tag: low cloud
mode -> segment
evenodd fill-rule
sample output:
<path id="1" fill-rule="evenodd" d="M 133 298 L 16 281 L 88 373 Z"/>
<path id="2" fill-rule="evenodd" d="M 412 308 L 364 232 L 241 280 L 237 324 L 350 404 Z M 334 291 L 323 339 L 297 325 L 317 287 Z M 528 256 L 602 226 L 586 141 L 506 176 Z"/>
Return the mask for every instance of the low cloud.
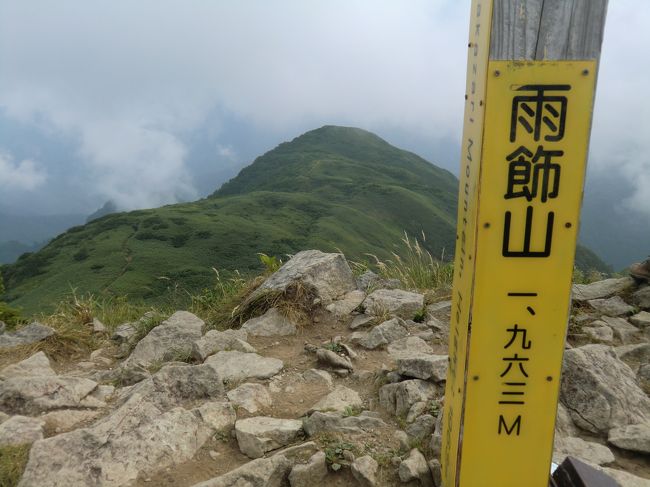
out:
<path id="1" fill-rule="evenodd" d="M 41 187 L 45 184 L 47 177 L 46 171 L 39 164 L 32 160 L 26 159 L 18 162 L 14 162 L 13 157 L 6 153 L 0 152 L 0 188 L 3 192 L 28 191 L 32 191 Z"/>

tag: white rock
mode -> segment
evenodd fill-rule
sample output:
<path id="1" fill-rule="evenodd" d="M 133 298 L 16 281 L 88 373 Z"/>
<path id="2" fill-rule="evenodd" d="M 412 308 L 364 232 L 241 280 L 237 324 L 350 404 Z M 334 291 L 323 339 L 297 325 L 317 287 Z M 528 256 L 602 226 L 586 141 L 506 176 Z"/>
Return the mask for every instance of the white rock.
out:
<path id="1" fill-rule="evenodd" d="M 350 466 L 351 472 L 353 476 L 362 487 L 375 487 L 377 483 L 377 478 L 378 464 L 369 454 L 355 459 L 353 463 Z"/>
<path id="2" fill-rule="evenodd" d="M 211 330 L 192 344 L 192 356 L 198 360 L 203 361 L 209 356 L 220 351 L 238 351 L 248 353 L 256 353 L 256 349 L 247 342 L 248 335 L 246 330 L 239 330 L 227 330 L 223 331 Z"/>
<path id="3" fill-rule="evenodd" d="M 398 316 L 405 319 L 411 319 L 424 307 L 424 297 L 422 294 L 414 293 L 397 289 L 380 289 L 373 292 L 364 300 L 363 305 L 367 314 L 378 316 L 388 313 Z"/>
<path id="4" fill-rule="evenodd" d="M 206 359 L 205 363 L 211 366 L 221 377 L 224 382 L 243 381 L 251 378 L 266 379 L 278 374 L 283 369 L 283 362 L 279 359 L 263 357 L 254 353 L 248 353 L 233 351 L 223 351 L 211 356 Z"/>
<path id="5" fill-rule="evenodd" d="M 284 336 L 295 335 L 298 331 L 295 323 L 285 316 L 276 308 L 270 308 L 265 314 L 260 317 L 249 319 L 241 328 L 247 331 L 250 335 L 255 336 L 269 337 L 274 336 Z"/>
<path id="6" fill-rule="evenodd" d="M 131 354 L 123 364 L 124 369 L 136 366 L 142 366 L 147 367 L 158 362 L 173 361 L 178 355 L 189 356 L 192 352 L 192 344 L 201 337 L 204 322 L 193 314 L 185 311 L 177 311 L 166 320 L 151 330 L 136 346 Z"/>
<path id="7" fill-rule="evenodd" d="M 640 328 L 645 328 L 650 327 L 650 312 L 642 311 L 629 318 L 630 322 L 634 325 Z"/>
<path id="8" fill-rule="evenodd" d="M 431 380 L 435 382 L 442 382 L 446 380 L 448 364 L 448 355 L 436 355 L 415 353 L 410 356 L 404 356 L 397 359 L 398 373 L 404 376 L 409 377 L 426 380 Z"/>
<path id="9" fill-rule="evenodd" d="M 621 427 L 615 428 L 609 431 L 608 438 L 608 442 L 620 448 L 627 450 L 639 452 L 646 454 L 650 454 L 650 423 L 645 423 L 643 424 L 629 425 Z"/>
<path id="10" fill-rule="evenodd" d="M 0 446 L 14 446 L 28 443 L 32 443 L 43 438 L 43 427 L 46 423 L 41 419 L 17 415 L 11 417 L 0 424 Z"/>
<path id="11" fill-rule="evenodd" d="M 250 458 L 257 458 L 262 457 L 265 453 L 285 446 L 299 439 L 302 432 L 302 421 L 298 420 L 282 419 L 267 417 L 255 417 L 239 420 L 235 424 L 235 431 L 239 447 L 242 452 Z"/>
<path id="12" fill-rule="evenodd" d="M 22 345 L 26 345 L 42 341 L 56 333 L 51 327 L 35 322 L 34 322 L 19 329 L 12 333 L 7 332 L 0 334 L 0 348 L 11 348 Z"/>
<path id="13" fill-rule="evenodd" d="M 612 329 L 608 326 L 604 325 L 596 326 L 583 327 L 582 331 L 587 335 L 590 340 L 594 342 L 599 343 L 611 344 L 614 339 L 614 334 Z"/>
<path id="14" fill-rule="evenodd" d="M 319 451 L 312 456 L 306 464 L 299 464 L 295 465 L 289 475 L 289 482 L 291 487 L 311 487 L 315 485 L 318 485 L 324 480 L 328 473 L 325 452 Z"/>
<path id="15" fill-rule="evenodd" d="M 411 336 L 403 338 L 394 341 L 388 345 L 388 352 L 392 357 L 396 359 L 404 356 L 408 356 L 421 353 L 426 354 L 432 354 L 433 350 L 424 340 L 418 337 Z"/>
<path id="16" fill-rule="evenodd" d="M 262 458 L 251 461 L 221 476 L 196 484 L 191 487 L 283 487 L 286 483 L 286 478 L 293 464 L 284 455 L 275 455 L 269 458 Z"/>
<path id="17" fill-rule="evenodd" d="M 613 349 L 618 358 L 629 364 L 631 363 L 636 364 L 646 364 L 650 363 L 650 343 L 643 343 L 639 344 L 624 345 Z"/>
<path id="18" fill-rule="evenodd" d="M 107 331 L 107 329 L 105 325 L 98 319 L 97 318 L 93 318 L 92 324 L 93 330 L 93 332 L 98 333 L 103 333 Z"/>
<path id="19" fill-rule="evenodd" d="M 333 381 L 332 377 L 327 371 L 319 369 L 309 369 L 302 373 L 302 376 L 304 380 L 309 383 L 319 384 L 324 386 L 328 388 L 332 388 Z"/>
<path id="20" fill-rule="evenodd" d="M 41 350 L 25 360 L 8 366 L 0 371 L 0 379 L 4 380 L 13 377 L 46 376 L 55 376 L 56 374 L 50 365 L 49 359 L 47 357 Z"/>
<path id="21" fill-rule="evenodd" d="M 588 301 L 589 305 L 601 313 L 613 317 L 630 314 L 634 311 L 633 307 L 624 302 L 620 295 L 605 299 L 594 299 Z"/>
<path id="22" fill-rule="evenodd" d="M 622 318 L 614 317 L 602 316 L 601 319 L 604 323 L 612 329 L 615 337 L 619 339 L 624 344 L 628 344 L 636 340 L 640 335 L 640 330 L 632 325 L 626 320 Z M 602 322 L 593 322 L 599 324 Z"/>
<path id="23" fill-rule="evenodd" d="M 402 482 L 408 482 L 416 480 L 419 480 L 421 486 L 426 487 L 433 487 L 433 481 L 430 470 L 425 458 L 417 448 L 411 450 L 408 458 L 399 464 L 398 473 L 399 477 Z"/>
<path id="24" fill-rule="evenodd" d="M 399 318 L 394 318 L 374 327 L 369 332 L 354 332 L 350 337 L 350 341 L 363 347 L 369 349 L 374 349 L 390 343 L 409 335 L 407 329 L 403 326 L 403 322 Z"/>
<path id="25" fill-rule="evenodd" d="M 364 300 L 366 296 L 365 292 L 358 290 L 354 290 L 349 292 L 341 299 L 333 302 L 325 307 L 328 311 L 338 317 L 343 317 L 352 313 Z"/>
<path id="26" fill-rule="evenodd" d="M 584 285 L 582 284 L 574 284 L 572 290 L 572 298 L 577 301 L 585 301 L 595 299 L 605 298 L 623 291 L 629 288 L 634 284 L 634 280 L 628 276 L 623 278 L 615 279 L 608 279 Z"/>
<path id="27" fill-rule="evenodd" d="M 556 438 L 554 446 L 553 462 L 561 464 L 567 456 L 572 456 L 587 462 L 599 465 L 609 464 L 614 462 L 615 458 L 610 449 L 597 443 L 585 441 L 577 437 L 568 437 L 564 438 Z"/>
<path id="28" fill-rule="evenodd" d="M 588 345 L 565 351 L 560 393 L 561 401 L 567 408 L 575 424 L 584 429 L 596 433 L 605 434 L 612 428 L 650 421 L 650 400 L 637 385 L 633 371 L 624 363 L 617 358 L 612 348 L 602 345 Z"/>
<path id="29" fill-rule="evenodd" d="M 314 404 L 310 409 L 309 413 L 316 411 L 325 412 L 329 411 L 342 412 L 346 410 L 346 408 L 358 408 L 362 407 L 363 403 L 358 393 L 353 390 L 341 385 L 335 387 L 333 391 Z"/>
<path id="30" fill-rule="evenodd" d="M 365 432 L 373 432 L 386 425 L 381 419 L 371 416 L 364 412 L 357 416 L 349 416 L 345 417 L 342 413 L 330 412 L 324 413 L 316 411 L 304 420 L 304 429 L 307 434 L 311 436 L 321 433 L 328 433 L 361 434 Z"/>
<path id="31" fill-rule="evenodd" d="M 227 396 L 231 403 L 247 411 L 252 414 L 254 414 L 261 410 L 272 406 L 272 399 L 266 388 L 260 384 L 246 383 L 228 392 Z"/>
<path id="32" fill-rule="evenodd" d="M 236 414 L 232 405 L 226 401 L 210 401 L 203 404 L 196 409 L 198 412 L 203 422 L 215 431 L 220 432 L 228 432 L 233 428 L 236 420 Z"/>
<path id="33" fill-rule="evenodd" d="M 313 290 L 324 306 L 356 289 L 356 283 L 351 270 L 343 254 L 335 253 L 324 253 L 317 250 L 308 250 L 297 253 L 276 272 L 263 283 L 249 298 L 248 303 L 267 293 L 285 292 L 292 286 L 301 285 Z"/>

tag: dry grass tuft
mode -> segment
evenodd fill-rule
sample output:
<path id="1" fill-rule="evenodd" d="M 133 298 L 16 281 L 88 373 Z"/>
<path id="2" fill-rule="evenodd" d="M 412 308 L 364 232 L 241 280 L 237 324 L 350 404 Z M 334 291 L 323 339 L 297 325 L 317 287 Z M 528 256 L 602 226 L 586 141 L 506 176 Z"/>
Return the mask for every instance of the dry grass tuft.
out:
<path id="1" fill-rule="evenodd" d="M 0 486 L 7 487 L 13 487 L 17 486 L 28 460 L 31 444 L 14 446 L 6 446 L 0 447 Z"/>

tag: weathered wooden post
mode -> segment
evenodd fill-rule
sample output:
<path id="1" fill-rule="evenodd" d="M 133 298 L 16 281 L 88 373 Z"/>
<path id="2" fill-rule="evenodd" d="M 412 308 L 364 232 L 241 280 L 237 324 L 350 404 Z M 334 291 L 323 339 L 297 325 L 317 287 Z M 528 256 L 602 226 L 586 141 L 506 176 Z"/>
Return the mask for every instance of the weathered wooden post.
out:
<path id="1" fill-rule="evenodd" d="M 570 304 L 570 291 L 596 80 L 606 12 L 607 0 L 472 0 L 461 174 L 450 345 L 450 364 L 445 398 L 442 457 L 444 487 L 548 487 L 561 366 Z"/>

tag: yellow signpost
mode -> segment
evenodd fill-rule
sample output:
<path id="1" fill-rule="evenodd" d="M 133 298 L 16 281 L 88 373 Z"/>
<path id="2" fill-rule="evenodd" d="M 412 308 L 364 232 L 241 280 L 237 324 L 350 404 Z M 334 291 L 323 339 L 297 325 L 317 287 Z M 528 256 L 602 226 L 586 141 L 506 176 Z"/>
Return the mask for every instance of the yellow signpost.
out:
<path id="1" fill-rule="evenodd" d="M 489 60 L 493 1 L 474 0 L 471 14 L 467 93 L 462 152 L 454 285 L 449 345 L 450 363 L 445 398 L 441 459 L 444 487 L 548 487 L 562 358 L 570 303 L 570 290 L 587 153 L 598 60 Z"/>

